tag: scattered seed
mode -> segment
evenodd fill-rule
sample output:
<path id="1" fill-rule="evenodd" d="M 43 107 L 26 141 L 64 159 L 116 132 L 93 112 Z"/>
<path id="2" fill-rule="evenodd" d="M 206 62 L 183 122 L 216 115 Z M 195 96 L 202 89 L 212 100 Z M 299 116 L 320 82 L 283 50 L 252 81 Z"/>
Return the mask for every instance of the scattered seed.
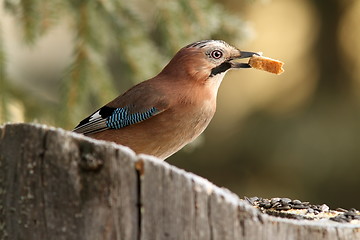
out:
<path id="1" fill-rule="evenodd" d="M 280 206 L 275 208 L 277 210 L 289 210 L 292 208 L 289 206 Z"/>
<path id="2" fill-rule="evenodd" d="M 280 198 L 272 198 L 271 200 L 271 204 L 274 204 L 280 201 Z"/>
<path id="3" fill-rule="evenodd" d="M 266 199 L 258 197 L 253 197 L 249 198 L 244 196 L 244 199 L 254 206 L 259 208 L 263 212 L 275 216 L 291 218 L 300 219 L 310 219 L 308 220 L 323 218 L 327 218 L 323 215 L 319 215 L 320 213 L 326 213 L 330 211 L 330 207 L 325 204 L 314 205 L 307 202 L 303 202 L 297 199 L 293 200 L 286 198 L 277 198 Z M 341 208 L 336 208 L 337 213 L 333 211 L 333 214 L 339 214 L 333 217 L 328 217 L 330 220 L 344 223 L 349 222 L 353 220 L 360 220 L 360 215 L 359 211 L 353 208 L 348 210 Z M 306 209 L 306 213 L 297 215 L 297 213 L 287 212 L 287 211 L 293 209 Z M 313 215 L 318 215 L 320 216 L 315 216 Z"/>
<path id="4" fill-rule="evenodd" d="M 280 202 L 283 204 L 289 204 L 292 200 L 288 198 L 281 198 Z"/>
<path id="5" fill-rule="evenodd" d="M 341 212 L 347 212 L 348 210 L 341 208 L 337 208 L 334 210 Z"/>
<path id="6" fill-rule="evenodd" d="M 301 201 L 296 199 L 297 200 L 293 200 L 292 203 L 295 205 L 302 205 L 302 202 Z"/>
<path id="7" fill-rule="evenodd" d="M 310 208 L 308 208 L 307 211 L 307 213 L 311 214 L 314 213 L 314 209 Z"/>

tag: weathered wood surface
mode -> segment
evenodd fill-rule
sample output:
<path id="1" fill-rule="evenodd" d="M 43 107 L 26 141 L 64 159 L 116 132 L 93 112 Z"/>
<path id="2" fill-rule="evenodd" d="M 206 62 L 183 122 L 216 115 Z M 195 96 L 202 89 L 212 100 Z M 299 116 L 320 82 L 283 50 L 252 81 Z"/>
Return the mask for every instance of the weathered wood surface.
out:
<path id="1" fill-rule="evenodd" d="M 225 189 L 219 188 L 202 178 L 178 169 L 149 156 L 141 155 L 137 156 L 128 148 L 91 139 L 59 129 L 30 124 L 11 124 L 0 127 L 0 239 L 47 239 L 105 240 L 109 239 L 144 240 L 183 239 L 187 240 L 268 239 L 360 239 L 360 225 L 342 224 L 330 221 L 316 221 L 284 219 L 270 216 L 261 213 L 245 201 L 241 200 L 234 194 Z"/>

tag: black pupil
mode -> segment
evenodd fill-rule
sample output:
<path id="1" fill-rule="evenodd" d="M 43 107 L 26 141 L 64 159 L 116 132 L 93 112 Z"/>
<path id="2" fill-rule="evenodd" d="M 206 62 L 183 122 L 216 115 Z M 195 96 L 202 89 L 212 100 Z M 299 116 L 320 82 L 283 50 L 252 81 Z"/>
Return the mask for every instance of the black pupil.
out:
<path id="1" fill-rule="evenodd" d="M 212 57 L 216 59 L 218 59 L 222 57 L 222 53 L 223 52 L 216 50 L 212 52 Z"/>

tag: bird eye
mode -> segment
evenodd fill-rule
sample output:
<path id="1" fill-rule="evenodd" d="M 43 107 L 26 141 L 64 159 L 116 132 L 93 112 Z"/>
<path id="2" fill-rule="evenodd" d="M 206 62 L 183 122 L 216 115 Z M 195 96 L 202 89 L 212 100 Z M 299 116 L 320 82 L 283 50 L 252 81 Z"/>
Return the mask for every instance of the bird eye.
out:
<path id="1" fill-rule="evenodd" d="M 211 52 L 211 57 L 215 59 L 218 59 L 222 57 L 223 55 L 223 53 L 219 50 L 215 50 Z"/>

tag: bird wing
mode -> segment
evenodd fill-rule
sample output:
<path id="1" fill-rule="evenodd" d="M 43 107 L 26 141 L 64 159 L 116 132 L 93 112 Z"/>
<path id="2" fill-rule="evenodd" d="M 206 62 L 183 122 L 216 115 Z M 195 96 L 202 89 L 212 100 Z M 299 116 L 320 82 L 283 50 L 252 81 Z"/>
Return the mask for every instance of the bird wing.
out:
<path id="1" fill-rule="evenodd" d="M 78 126 L 72 131 L 79 133 L 87 135 L 103 131 L 107 129 L 118 129 L 141 122 L 150 118 L 158 114 L 163 111 L 156 108 L 157 107 L 152 107 L 145 111 L 139 112 L 131 113 L 131 107 L 128 106 L 119 108 L 115 108 L 104 106 L 94 113 L 80 122 Z"/>
<path id="2" fill-rule="evenodd" d="M 86 135 L 95 133 L 110 129 L 119 129 L 124 127 L 142 122 L 164 111 L 168 108 L 168 104 L 163 94 L 158 90 L 145 83 L 137 85 L 98 110 L 80 122 L 73 131 L 79 133 Z"/>

